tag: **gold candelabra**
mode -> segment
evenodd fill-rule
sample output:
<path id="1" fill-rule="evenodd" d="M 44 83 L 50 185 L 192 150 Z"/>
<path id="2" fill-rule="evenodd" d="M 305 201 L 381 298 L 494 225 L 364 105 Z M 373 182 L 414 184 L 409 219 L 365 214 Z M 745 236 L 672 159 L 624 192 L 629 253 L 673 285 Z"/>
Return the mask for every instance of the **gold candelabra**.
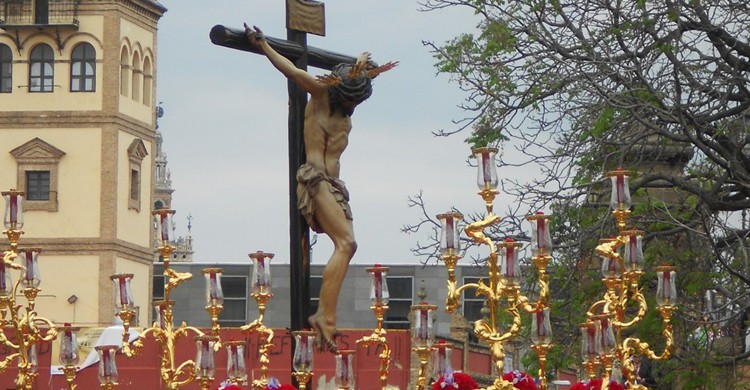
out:
<path id="1" fill-rule="evenodd" d="M 104 390 L 113 390 L 117 388 L 119 375 L 117 370 L 115 358 L 119 346 L 115 345 L 102 345 L 94 347 L 99 356 L 98 377 L 100 384 L 100 388 Z"/>
<path id="2" fill-rule="evenodd" d="M 340 350 L 335 355 L 336 366 L 335 370 L 335 382 L 338 390 L 351 390 L 355 388 L 354 363 L 355 350 Z"/>
<path id="3" fill-rule="evenodd" d="M 42 342 L 54 340 L 57 335 L 57 329 L 50 319 L 39 316 L 35 309 L 35 303 L 41 281 L 38 264 L 38 255 L 41 249 L 37 248 L 18 249 L 18 241 L 23 233 L 23 203 L 25 192 L 10 190 L 1 193 L 6 202 L 4 222 L 5 230 L 3 232 L 10 242 L 10 250 L 4 251 L 0 269 L 0 344 L 12 351 L 0 364 L 0 372 L 5 371 L 14 359 L 17 359 L 18 374 L 15 380 L 17 389 L 31 390 L 37 374 L 37 345 Z M 15 333 L 15 341 L 10 340 L 5 333 L 5 328 L 12 328 Z M 12 271 L 20 271 L 20 277 L 13 282 Z M 26 307 L 19 303 L 20 296 L 26 297 Z"/>
<path id="4" fill-rule="evenodd" d="M 69 323 L 66 323 L 61 327 L 58 330 L 61 337 L 59 360 L 66 379 L 67 390 L 74 390 L 78 387 L 74 383 L 77 368 L 76 366 L 79 362 L 79 355 L 77 339 L 74 329 Z"/>
<path id="5" fill-rule="evenodd" d="M 274 331 L 263 323 L 266 306 L 269 300 L 273 297 L 270 270 L 270 262 L 275 254 L 258 251 L 248 255 L 253 261 L 252 290 L 251 296 L 253 297 L 258 305 L 258 318 L 252 322 L 239 328 L 245 334 L 259 334 L 260 370 L 260 378 L 252 381 L 252 389 L 265 389 L 268 384 L 268 367 L 270 363 L 269 357 L 270 351 L 274 346 L 273 341 Z"/>
<path id="6" fill-rule="evenodd" d="M 419 359 L 420 363 L 416 385 L 416 390 L 425 390 L 427 387 L 427 368 L 430 356 L 432 355 L 435 336 L 434 317 L 437 306 L 423 302 L 419 304 L 411 306 L 411 311 L 414 317 L 414 324 L 411 337 L 412 345 L 412 349 Z"/>
<path id="7" fill-rule="evenodd" d="M 602 259 L 603 281 L 607 289 L 602 299 L 591 305 L 586 314 L 587 320 L 581 324 L 583 364 L 590 379 L 596 378 L 599 370 L 603 370 L 602 390 L 609 381 L 615 362 L 619 362 L 620 368 L 628 388 L 643 390 L 648 389 L 641 384 L 636 383 L 633 363 L 630 357 L 643 354 L 652 360 L 664 360 L 669 358 L 674 348 L 671 318 L 676 309 L 676 275 L 675 268 L 671 266 L 656 266 L 658 280 L 657 289 L 657 310 L 662 319 L 664 328 L 662 334 L 665 339 L 665 350 L 660 354 L 656 354 L 646 343 L 635 337 L 623 338 L 622 334 L 624 330 L 631 328 L 642 321 L 648 312 L 648 305 L 639 285 L 640 278 L 644 275 L 644 261 L 642 240 L 644 232 L 626 226 L 630 216 L 631 198 L 628 184 L 631 173 L 620 168 L 607 173 L 612 183 L 611 207 L 618 229 L 618 237 L 601 240 L 594 252 Z M 633 306 L 637 306 L 636 312 L 631 319 L 626 318 L 626 310 Z"/>
<path id="8" fill-rule="evenodd" d="M 306 330 L 294 331 L 292 334 L 295 340 L 295 347 L 293 359 L 293 375 L 298 384 L 300 390 L 307 390 L 307 384 L 310 380 L 312 376 L 313 364 L 313 356 L 316 334 L 314 331 Z"/>
<path id="9" fill-rule="evenodd" d="M 197 336 L 207 336 L 204 332 L 183 322 L 178 328 L 173 325 L 173 313 L 174 301 L 170 300 L 170 292 L 182 283 L 192 278 L 191 273 L 180 273 L 170 268 L 170 257 L 174 249 L 170 242 L 171 221 L 175 210 L 160 209 L 152 212 L 155 217 L 159 237 L 161 245 L 157 249 L 163 261 L 165 281 L 163 301 L 154 302 L 156 321 L 149 327 L 143 330 L 131 346 L 129 329 L 136 313 L 130 286 L 133 274 L 118 274 L 110 276 L 114 286 L 117 314 L 123 322 L 122 352 L 128 357 L 138 356 L 143 348 L 145 339 L 151 335 L 162 349 L 160 369 L 161 378 L 167 389 L 176 390 L 196 379 L 196 372 L 198 368 L 193 360 L 188 360 L 178 364 L 175 360 L 175 341 L 191 332 Z M 215 350 L 220 348 L 218 316 L 222 309 L 223 297 L 220 280 L 223 271 L 218 268 L 207 268 L 202 271 L 207 281 L 206 294 L 207 304 L 206 309 L 211 316 Z M 206 378 L 200 380 L 205 384 Z"/>
<path id="10" fill-rule="evenodd" d="M 209 390 L 215 378 L 215 366 L 214 353 L 219 342 L 219 338 L 211 335 L 195 336 L 196 349 L 195 370 L 195 379 L 202 390 Z"/>
<path id="11" fill-rule="evenodd" d="M 535 303 L 521 293 L 519 251 L 522 245 L 509 238 L 498 244 L 484 234 L 484 230 L 500 222 L 500 217 L 493 213 L 493 204 L 497 191 L 498 181 L 495 163 L 496 148 L 477 148 L 472 151 L 478 162 L 477 184 L 480 190 L 479 194 L 485 202 L 487 216 L 482 220 L 469 224 L 464 231 L 472 241 L 489 247 L 490 253 L 487 259 L 488 277 L 476 283 L 469 283 L 458 286 L 455 276 L 455 267 L 460 257 L 460 234 L 458 224 L 464 217 L 459 213 L 452 211 L 437 216 L 442 225 L 440 242 L 441 258 L 448 269 L 446 312 L 452 312 L 456 308 L 463 292 L 471 289 L 486 300 L 489 311 L 488 317 L 474 322 L 474 332 L 478 338 L 488 343 L 497 377 L 487 390 L 509 390 L 514 388 L 513 384 L 502 378 L 505 353 L 504 343 L 517 336 L 522 326 L 521 312 L 530 313 L 532 318 L 532 349 L 538 353 L 540 389 L 547 389 L 545 365 L 547 355 L 551 347 L 551 329 L 549 317 L 549 287 L 546 269 L 551 260 L 552 244 L 549 229 L 550 216 L 541 213 L 527 217 L 532 225 L 531 243 L 532 261 L 538 272 L 539 297 Z M 505 311 L 511 318 L 511 325 L 504 329 L 498 325 L 500 318 L 499 308 L 503 302 L 507 303 Z M 502 249 L 498 255 L 498 248 Z"/>
<path id="12" fill-rule="evenodd" d="M 380 361 L 379 370 L 381 389 L 385 390 L 387 386 L 387 381 L 390 364 L 391 352 L 390 347 L 386 338 L 386 332 L 383 326 L 383 322 L 385 314 L 388 310 L 389 294 L 387 283 L 387 273 L 390 269 L 377 264 L 373 267 L 365 269 L 371 276 L 371 281 L 370 298 L 372 303 L 370 308 L 373 312 L 377 321 L 377 325 L 372 334 L 363 337 L 357 341 L 357 344 L 367 348 L 371 346 L 382 346 L 383 349 L 379 355 Z"/>

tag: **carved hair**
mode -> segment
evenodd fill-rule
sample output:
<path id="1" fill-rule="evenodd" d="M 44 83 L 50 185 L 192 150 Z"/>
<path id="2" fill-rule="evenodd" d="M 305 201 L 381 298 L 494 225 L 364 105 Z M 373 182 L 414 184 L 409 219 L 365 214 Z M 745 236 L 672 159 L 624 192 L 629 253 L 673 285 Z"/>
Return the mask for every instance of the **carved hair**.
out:
<path id="1" fill-rule="evenodd" d="M 329 101 L 331 114 L 338 109 L 346 116 L 350 116 L 353 112 L 353 108 L 348 108 L 341 105 L 342 102 L 350 102 L 358 105 L 372 95 L 372 83 L 370 78 L 364 72 L 358 76 L 353 78 L 349 77 L 352 70 L 355 66 L 351 64 L 338 64 L 332 71 L 331 76 L 338 78 L 339 82 L 329 86 Z"/>
<path id="2" fill-rule="evenodd" d="M 368 68 L 369 53 L 364 52 L 354 64 L 340 64 L 335 66 L 329 75 L 322 76 L 318 76 L 319 81 L 329 86 L 329 101 L 331 114 L 338 109 L 342 111 L 344 115 L 349 116 L 353 113 L 353 107 L 349 108 L 341 106 L 341 102 L 351 102 L 356 106 L 371 96 L 372 92 L 372 84 L 371 80 L 380 74 L 394 68 L 399 62 L 389 62 L 381 66 Z"/>

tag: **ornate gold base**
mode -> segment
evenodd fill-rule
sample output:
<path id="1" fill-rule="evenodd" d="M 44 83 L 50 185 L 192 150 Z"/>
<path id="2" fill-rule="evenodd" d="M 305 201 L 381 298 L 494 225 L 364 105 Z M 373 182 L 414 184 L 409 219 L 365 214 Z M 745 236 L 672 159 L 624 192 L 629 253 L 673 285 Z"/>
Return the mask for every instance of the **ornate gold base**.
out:
<path id="1" fill-rule="evenodd" d="M 196 381 L 198 382 L 201 389 L 202 390 L 209 390 L 211 389 L 211 385 L 214 381 L 214 377 L 196 377 Z"/>
<path id="2" fill-rule="evenodd" d="M 310 380 L 312 377 L 312 373 L 304 372 L 293 372 L 292 374 L 297 382 L 298 385 L 300 390 L 306 390 L 307 388 L 307 384 Z"/>

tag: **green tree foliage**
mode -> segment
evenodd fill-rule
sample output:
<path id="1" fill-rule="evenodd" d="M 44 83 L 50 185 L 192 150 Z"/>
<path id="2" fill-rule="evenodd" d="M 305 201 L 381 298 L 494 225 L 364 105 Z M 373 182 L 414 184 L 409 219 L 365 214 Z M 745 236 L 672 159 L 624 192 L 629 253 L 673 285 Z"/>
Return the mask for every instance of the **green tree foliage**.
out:
<path id="1" fill-rule="evenodd" d="M 437 71 L 447 74 L 469 95 L 462 105 L 470 115 L 442 136 L 465 131 L 472 147 L 495 143 L 516 151 L 499 156 L 499 168 L 533 167 L 535 175 L 526 181 L 504 180 L 502 190 L 517 201 L 495 236 L 518 235 L 522 211 L 554 210 L 557 270 L 551 270 L 558 321 L 564 336 L 572 335 L 586 308 L 602 290 L 592 266 L 592 250 L 598 239 L 617 233 L 607 210 L 609 185 L 602 173 L 619 166 L 636 171 L 630 185 L 635 200 L 631 225 L 646 231 L 646 267 L 668 263 L 678 265 L 682 307 L 675 318 L 676 357 L 664 365 L 664 380 L 674 384 L 682 374 L 688 387 L 709 386 L 725 375 L 721 370 L 749 357 L 743 348 L 715 348 L 691 344 L 691 338 L 705 314 L 736 341 L 747 328 L 749 279 L 747 211 L 750 207 L 750 44 L 749 40 L 750 4 L 739 0 L 697 0 L 635 1 L 601 0 L 560 2 L 556 0 L 422 0 L 423 10 L 469 6 L 478 18 L 477 29 L 444 43 L 424 42 L 435 54 Z M 660 319 L 650 317 L 636 330 L 659 347 Z M 434 242 L 416 246 L 414 252 L 427 260 L 436 258 Z M 421 222 L 403 228 L 410 233 L 435 224 L 426 212 Z M 560 342 L 567 358 L 576 353 L 577 341 L 570 337 Z M 647 293 L 654 288 L 653 273 L 647 273 L 642 282 Z M 426 208 L 421 194 L 412 199 L 412 206 Z M 482 215 L 468 215 L 469 221 Z"/>

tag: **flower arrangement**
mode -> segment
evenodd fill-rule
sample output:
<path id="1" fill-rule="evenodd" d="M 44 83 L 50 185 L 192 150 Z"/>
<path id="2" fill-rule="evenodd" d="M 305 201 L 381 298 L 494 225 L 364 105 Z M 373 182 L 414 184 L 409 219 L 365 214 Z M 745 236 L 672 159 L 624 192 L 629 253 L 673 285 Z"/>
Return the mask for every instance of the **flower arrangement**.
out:
<path id="1" fill-rule="evenodd" d="M 535 382 L 534 378 L 525 372 L 515 370 L 507 373 L 503 375 L 503 379 L 509 382 L 513 383 L 514 387 L 518 389 L 525 390 L 537 390 L 536 382 Z"/>
<path id="2" fill-rule="evenodd" d="M 240 386 L 233 384 L 227 380 L 223 382 L 218 386 L 216 390 L 243 390 Z"/>
<path id="3" fill-rule="evenodd" d="M 297 390 L 297 388 L 290 384 L 282 384 L 275 378 L 271 378 L 269 381 L 268 385 L 266 386 L 266 390 Z"/>
<path id="4" fill-rule="evenodd" d="M 456 372 L 448 371 L 432 385 L 432 390 L 469 390 L 480 389 L 477 383 L 470 375 L 460 372 Z"/>
<path id="5" fill-rule="evenodd" d="M 569 390 L 597 390 L 601 389 L 602 383 L 602 379 L 596 378 L 597 379 L 581 381 L 573 385 Z M 613 390 L 624 390 L 624 386 L 620 384 L 615 381 L 610 381 L 606 389 Z"/>
<path id="6" fill-rule="evenodd" d="M 267 390 L 298 390 L 296 387 L 290 384 L 282 384 L 275 378 L 270 378 L 269 382 L 265 388 Z M 244 390 L 240 386 L 233 384 L 228 381 L 223 381 L 216 390 Z"/>

